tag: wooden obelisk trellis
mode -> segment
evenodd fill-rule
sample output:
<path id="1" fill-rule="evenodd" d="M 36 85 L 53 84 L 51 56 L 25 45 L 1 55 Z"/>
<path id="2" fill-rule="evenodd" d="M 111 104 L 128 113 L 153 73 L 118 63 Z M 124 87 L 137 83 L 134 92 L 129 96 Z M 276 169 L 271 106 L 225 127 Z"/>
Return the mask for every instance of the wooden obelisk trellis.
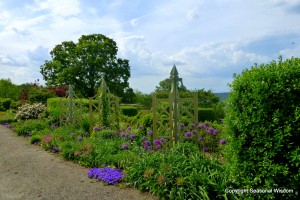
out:
<path id="1" fill-rule="evenodd" d="M 171 143 L 174 145 L 178 140 L 180 135 L 179 134 L 179 124 L 183 116 L 184 116 L 186 120 L 190 120 L 192 122 L 198 122 L 198 96 L 195 92 L 193 98 L 179 98 L 178 86 L 180 82 L 182 85 L 182 80 L 179 76 L 175 64 L 172 69 L 170 74 L 171 86 L 171 90 L 169 94 L 168 98 L 157 98 L 156 94 L 153 95 L 153 133 L 155 139 L 162 137 L 167 139 Z"/>
<path id="2" fill-rule="evenodd" d="M 77 97 L 73 89 L 73 85 L 69 85 L 66 98 L 61 98 L 60 101 L 60 126 L 71 125 L 78 125 L 80 126 L 82 119 L 82 100 Z"/>
<path id="3" fill-rule="evenodd" d="M 110 93 L 104 78 L 104 76 L 106 74 L 102 74 L 100 88 L 98 89 L 98 93 L 93 97 L 89 97 L 90 122 L 90 132 L 94 131 L 93 130 L 93 126 L 96 124 L 102 126 L 104 126 L 114 128 L 119 128 L 119 98 L 115 96 Z"/>

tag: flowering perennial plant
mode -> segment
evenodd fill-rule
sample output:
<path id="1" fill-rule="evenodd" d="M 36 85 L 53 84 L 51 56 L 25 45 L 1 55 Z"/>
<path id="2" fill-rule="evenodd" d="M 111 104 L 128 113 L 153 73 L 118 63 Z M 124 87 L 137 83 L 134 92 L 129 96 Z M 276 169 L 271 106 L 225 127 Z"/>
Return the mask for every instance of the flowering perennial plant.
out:
<path id="1" fill-rule="evenodd" d="M 46 106 L 41 103 L 35 103 L 31 105 L 29 104 L 25 104 L 18 108 L 17 115 L 16 113 L 15 119 L 18 120 L 36 119 L 46 110 Z"/>
<path id="2" fill-rule="evenodd" d="M 123 172 L 117 169 L 109 168 L 110 167 L 105 167 L 103 168 L 92 168 L 87 174 L 88 177 L 91 178 L 97 179 L 107 183 L 110 185 L 113 185 L 121 181 L 123 176 Z"/>

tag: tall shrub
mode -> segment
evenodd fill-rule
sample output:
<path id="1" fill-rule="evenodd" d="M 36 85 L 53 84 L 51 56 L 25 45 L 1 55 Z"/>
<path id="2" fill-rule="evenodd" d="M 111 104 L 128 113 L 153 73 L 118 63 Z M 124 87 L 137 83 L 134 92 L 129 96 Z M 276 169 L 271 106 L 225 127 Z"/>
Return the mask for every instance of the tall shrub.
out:
<path id="1" fill-rule="evenodd" d="M 268 64 L 263 64 L 259 66 L 255 65 L 249 69 L 244 70 L 239 76 L 235 74 L 233 83 L 230 85 L 231 89 L 230 96 L 228 100 L 228 109 L 225 120 L 227 133 L 229 138 L 227 153 L 227 158 L 233 177 L 242 188 L 263 189 L 273 189 L 272 193 L 268 194 L 259 193 L 252 193 L 249 191 L 248 195 L 255 195 L 256 199 L 272 198 L 289 199 L 296 198 L 296 193 L 300 186 L 300 79 L 300 58 L 293 58 L 283 61 L 280 56 L 278 62 L 273 61 Z M 291 189 L 283 193 L 277 194 L 275 188 L 287 189 Z"/>

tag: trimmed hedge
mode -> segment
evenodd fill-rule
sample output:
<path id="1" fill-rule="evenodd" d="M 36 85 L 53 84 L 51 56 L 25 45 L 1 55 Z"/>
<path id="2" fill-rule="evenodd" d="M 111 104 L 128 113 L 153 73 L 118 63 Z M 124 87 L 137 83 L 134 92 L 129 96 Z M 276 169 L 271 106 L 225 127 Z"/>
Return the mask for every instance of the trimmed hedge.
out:
<path id="1" fill-rule="evenodd" d="M 120 109 L 122 114 L 123 114 L 130 117 L 135 116 L 136 116 L 138 112 L 138 108 L 133 106 L 121 106 Z"/>
<path id="2" fill-rule="evenodd" d="M 218 120 L 216 117 L 216 116 L 215 112 L 213 108 L 199 108 L 198 111 L 198 121 L 201 122 L 210 121 L 212 122 Z"/>
<path id="3" fill-rule="evenodd" d="M 300 58 L 293 58 L 283 61 L 280 56 L 278 62 L 274 61 L 268 64 L 256 65 L 249 69 L 244 70 L 240 75 L 234 75 L 234 80 L 231 86 L 231 90 L 228 101 L 228 109 L 225 120 L 225 125 L 228 136 L 228 143 L 226 152 L 229 170 L 232 174 L 232 178 L 238 184 L 236 188 L 271 189 L 281 188 L 294 190 L 290 193 L 278 194 L 274 193 L 266 194 L 247 194 L 258 199 L 298 199 L 296 192 L 300 187 L 300 90 Z"/>

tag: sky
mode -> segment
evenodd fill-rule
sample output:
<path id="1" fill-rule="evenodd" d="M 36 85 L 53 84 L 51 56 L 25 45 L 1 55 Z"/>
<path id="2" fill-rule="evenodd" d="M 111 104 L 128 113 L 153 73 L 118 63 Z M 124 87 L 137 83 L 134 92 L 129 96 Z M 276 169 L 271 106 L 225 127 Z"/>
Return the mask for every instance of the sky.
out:
<path id="1" fill-rule="evenodd" d="M 41 85 L 45 84 L 43 77 L 40 73 L 40 66 L 44 64 L 46 60 L 51 60 L 50 51 L 57 45 L 65 41 L 72 41 L 77 42 L 82 35 L 95 34 L 102 34 L 114 40 L 118 47 L 118 57 L 129 60 L 131 75 L 129 82 L 131 88 L 146 93 L 153 92 L 160 81 L 169 78 L 171 69 L 175 64 L 184 85 L 189 89 L 203 89 L 215 92 L 229 92 L 231 88 L 227 85 L 233 82 L 233 73 L 239 74 L 245 69 L 257 64 L 268 63 L 273 60 L 277 60 L 280 55 L 285 59 L 293 57 L 300 57 L 300 0 L 156 0 L 24 0 L 0 0 L 0 79 L 10 78 L 14 84 L 32 83 L 39 79 Z"/>

